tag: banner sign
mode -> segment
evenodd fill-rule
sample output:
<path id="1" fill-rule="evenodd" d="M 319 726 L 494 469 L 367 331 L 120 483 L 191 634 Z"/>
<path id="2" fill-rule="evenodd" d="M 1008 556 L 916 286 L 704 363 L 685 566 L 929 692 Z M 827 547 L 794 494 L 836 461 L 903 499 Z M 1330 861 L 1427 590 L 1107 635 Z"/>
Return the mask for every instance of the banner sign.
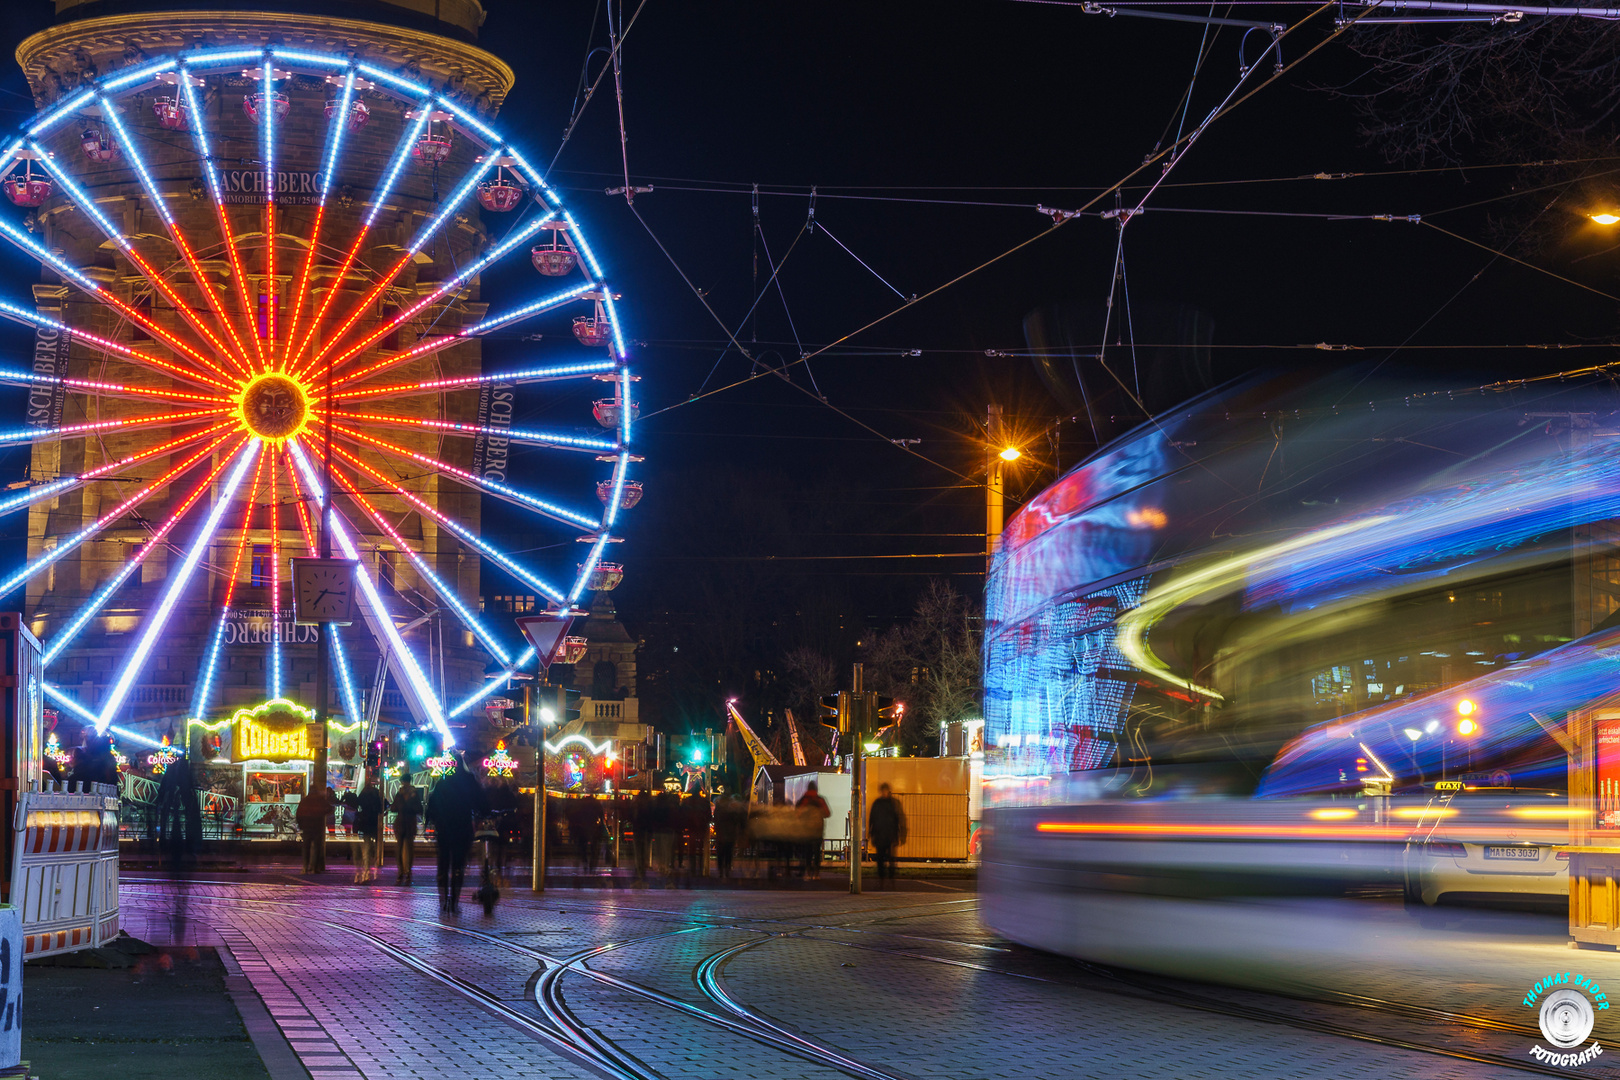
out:
<path id="1" fill-rule="evenodd" d="M 60 426 L 63 414 L 66 391 L 60 380 L 67 376 L 70 335 L 54 328 L 41 326 L 36 331 L 33 362 L 33 374 L 41 381 L 30 385 L 26 421 L 29 427 L 43 428 Z"/>
<path id="2" fill-rule="evenodd" d="M 222 169 L 222 199 L 226 204 L 241 205 L 261 204 L 265 202 L 266 176 L 264 169 Z M 276 170 L 273 174 L 277 205 L 315 205 L 319 195 L 319 173 L 297 170 Z"/>
<path id="3" fill-rule="evenodd" d="M 505 435 L 480 435 L 475 436 L 472 472 L 490 480 L 504 483 L 509 467 L 509 440 Z M 515 394 L 512 383 L 502 382 L 483 385 L 480 391 L 477 425 L 509 430 L 512 422 Z"/>

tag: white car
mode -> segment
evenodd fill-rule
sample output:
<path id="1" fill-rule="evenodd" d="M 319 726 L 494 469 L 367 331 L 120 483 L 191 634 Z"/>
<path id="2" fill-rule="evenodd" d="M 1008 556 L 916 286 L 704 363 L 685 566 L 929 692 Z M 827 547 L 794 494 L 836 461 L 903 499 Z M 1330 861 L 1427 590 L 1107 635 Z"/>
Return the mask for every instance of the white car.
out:
<path id="1" fill-rule="evenodd" d="M 1475 788 L 1410 806 L 1407 814 L 1417 826 L 1404 852 L 1404 892 L 1409 907 L 1431 907 L 1444 902 L 1558 907 L 1568 903 L 1568 857 L 1559 848 L 1568 844 L 1567 798 L 1562 792 L 1505 788 Z"/>

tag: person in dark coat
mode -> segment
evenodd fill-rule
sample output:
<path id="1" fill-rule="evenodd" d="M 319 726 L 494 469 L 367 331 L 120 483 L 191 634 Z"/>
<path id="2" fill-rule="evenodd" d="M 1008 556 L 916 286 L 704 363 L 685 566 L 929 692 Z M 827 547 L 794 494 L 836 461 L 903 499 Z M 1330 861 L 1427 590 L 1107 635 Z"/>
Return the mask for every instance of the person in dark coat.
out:
<path id="1" fill-rule="evenodd" d="M 74 766 L 69 779 L 74 782 L 107 784 L 116 786 L 119 782 L 117 765 L 108 740 L 93 733 L 88 734 L 83 745 L 74 756 Z"/>
<path id="2" fill-rule="evenodd" d="M 653 799 L 647 790 L 636 792 L 629 811 L 630 822 L 633 833 L 635 868 L 634 879 L 638 881 L 644 881 L 647 874 L 651 845 L 651 834 L 654 808 Z"/>
<path id="3" fill-rule="evenodd" d="M 706 793 L 700 792 L 684 800 L 682 804 L 682 829 L 685 836 L 690 872 L 700 877 L 706 877 L 708 872 L 708 851 L 710 824 L 713 814 L 712 806 Z"/>
<path id="4" fill-rule="evenodd" d="M 714 805 L 714 838 L 717 872 L 722 879 L 730 878 L 736 846 L 746 827 L 747 805 L 739 798 L 729 792 L 721 795 Z"/>
<path id="5" fill-rule="evenodd" d="M 360 856 L 356 862 L 354 880 L 358 885 L 376 881 L 381 861 L 381 838 L 385 805 L 374 775 L 368 771 L 362 789 L 357 796 L 355 829 L 360 841 Z"/>
<path id="6" fill-rule="evenodd" d="M 183 870 L 186 858 L 201 842 L 201 816 L 199 799 L 188 758 L 183 755 L 164 769 L 156 798 L 163 847 L 169 854 L 172 870 L 177 873 Z"/>
<path id="7" fill-rule="evenodd" d="M 459 909 L 459 895 L 464 881 L 467 856 L 473 837 L 474 817 L 484 811 L 484 799 L 482 787 L 462 760 L 458 758 L 454 770 L 434 786 L 426 807 L 427 819 L 434 827 L 438 861 L 438 884 L 442 909 L 454 912 Z"/>
<path id="8" fill-rule="evenodd" d="M 882 783 L 879 796 L 871 805 L 868 816 L 868 835 L 876 851 L 877 872 L 880 884 L 886 880 L 892 885 L 895 875 L 895 848 L 906 839 L 906 823 L 904 813 L 899 800 L 893 795 L 889 784 Z"/>
<path id="9" fill-rule="evenodd" d="M 304 874 L 325 872 L 324 848 L 325 831 L 332 804 L 327 794 L 331 789 L 321 790 L 317 789 L 302 798 L 295 813 L 295 820 L 300 833 L 304 862 Z"/>
<path id="10" fill-rule="evenodd" d="M 820 877 L 824 840 L 825 820 L 830 817 L 830 808 L 824 799 L 819 795 L 818 784 L 812 780 L 795 805 L 813 825 L 814 837 L 806 842 L 804 849 L 804 871 L 806 879 L 817 881 Z"/>
<path id="11" fill-rule="evenodd" d="M 396 793 L 391 808 L 395 816 L 394 827 L 398 848 L 396 885 L 411 885 L 414 862 L 414 844 L 418 831 L 419 821 L 424 811 L 421 792 L 406 778 Z"/>

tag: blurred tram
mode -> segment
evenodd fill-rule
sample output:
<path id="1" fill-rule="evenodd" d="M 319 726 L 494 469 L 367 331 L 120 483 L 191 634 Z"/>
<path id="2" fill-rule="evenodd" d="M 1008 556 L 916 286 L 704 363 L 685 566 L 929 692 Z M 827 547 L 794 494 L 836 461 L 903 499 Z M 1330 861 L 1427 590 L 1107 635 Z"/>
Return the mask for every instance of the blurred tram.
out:
<path id="1" fill-rule="evenodd" d="M 1362 382 L 1348 405 L 1345 385 L 1293 376 L 1249 380 L 1201 395 L 1108 443 L 1030 501 L 1007 523 L 986 589 L 982 886 L 987 921 L 1010 938 L 1057 951 L 1081 952 L 1085 936 L 1063 899 L 1076 890 L 1183 896 L 1384 892 L 1421 911 L 1451 901 L 1564 904 L 1571 828 L 1566 725 L 1580 718 L 1620 751 L 1620 706 L 1606 708 L 1620 685 L 1620 468 L 1613 455 L 1620 417 L 1596 392 L 1563 388 L 1527 407 L 1521 402 Z M 1599 779 L 1596 818 L 1581 828 L 1620 830 L 1620 752 L 1610 779 Z"/>

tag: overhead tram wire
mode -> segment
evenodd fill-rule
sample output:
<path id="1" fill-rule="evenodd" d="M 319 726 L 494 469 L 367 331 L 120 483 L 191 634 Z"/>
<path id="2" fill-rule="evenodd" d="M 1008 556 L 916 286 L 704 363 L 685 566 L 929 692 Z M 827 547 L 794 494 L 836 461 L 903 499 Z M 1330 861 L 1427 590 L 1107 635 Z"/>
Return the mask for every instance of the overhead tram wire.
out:
<path id="1" fill-rule="evenodd" d="M 835 340 L 831 343 L 773 371 L 784 375 L 786 368 L 804 362 L 884 322 L 922 300 L 927 299 L 997 263 L 1063 227 L 1072 217 L 1055 220 L 1051 226 L 919 296 L 915 300 L 878 317 Z M 1344 22 L 1295 60 L 1286 64 L 1247 93 L 1226 105 L 1205 120 L 1206 126 L 1225 116 L 1340 37 L 1364 17 L 1365 13 L 1355 19 Z M 1086 202 L 1073 213 L 1082 213 L 1178 148 L 1184 140 L 1180 141 L 1147 158 L 1118 181 Z M 761 375 L 752 374 L 746 378 L 642 415 L 647 418 L 706 398 L 752 381 Z M 1307 17 L 1286 30 L 1279 38 L 1279 42 L 1317 16 L 1337 8 L 1337 2 L 1319 4 Z"/>

